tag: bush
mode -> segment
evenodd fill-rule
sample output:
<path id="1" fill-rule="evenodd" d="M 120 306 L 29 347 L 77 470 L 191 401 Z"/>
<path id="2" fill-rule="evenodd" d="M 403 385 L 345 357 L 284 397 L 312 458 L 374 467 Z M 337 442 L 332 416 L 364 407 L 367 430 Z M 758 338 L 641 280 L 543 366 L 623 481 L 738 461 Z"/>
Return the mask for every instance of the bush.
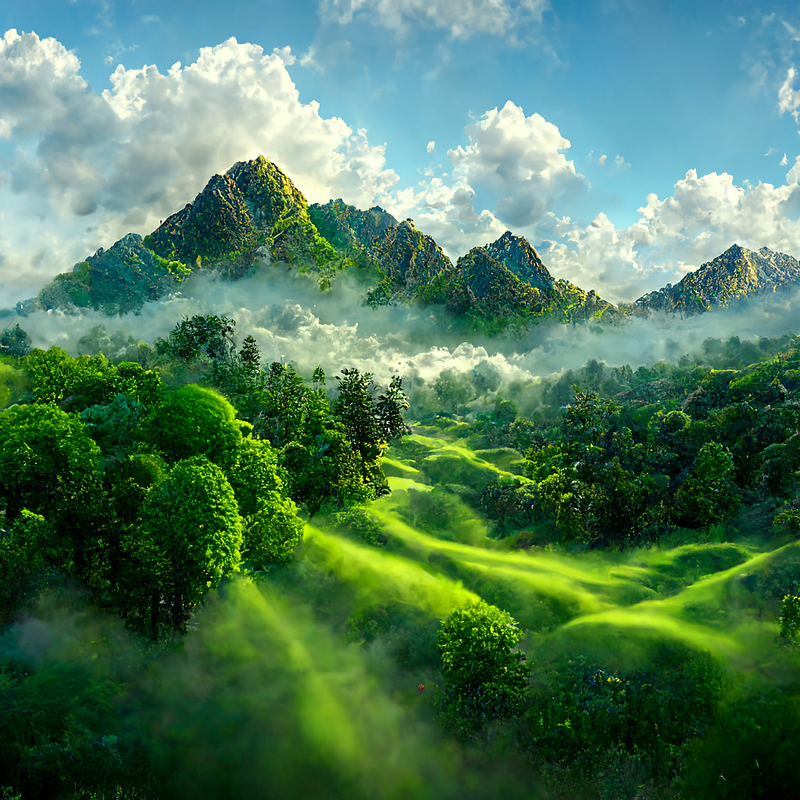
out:
<path id="1" fill-rule="evenodd" d="M 465 608 L 455 610 L 443 621 L 437 637 L 442 660 L 442 672 L 447 683 L 446 696 L 446 708 L 454 717 L 455 726 L 466 734 L 474 733 L 491 720 L 515 715 L 523 709 L 527 690 L 528 670 L 524 663 L 525 655 L 514 649 L 524 636 L 517 623 L 508 613 L 482 600 Z"/>

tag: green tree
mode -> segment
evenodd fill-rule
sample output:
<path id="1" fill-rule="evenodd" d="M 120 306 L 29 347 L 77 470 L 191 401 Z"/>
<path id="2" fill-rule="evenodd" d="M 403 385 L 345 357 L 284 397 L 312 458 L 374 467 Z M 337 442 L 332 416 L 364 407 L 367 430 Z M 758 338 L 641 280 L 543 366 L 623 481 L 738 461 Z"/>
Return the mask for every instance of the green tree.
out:
<path id="1" fill-rule="evenodd" d="M 8 623 L 20 607 L 37 596 L 40 590 L 50 581 L 63 565 L 63 558 L 53 529 L 42 516 L 24 509 L 5 533 L 0 530 L 0 625 Z"/>
<path id="2" fill-rule="evenodd" d="M 96 545 L 98 528 L 102 526 L 106 503 L 97 470 L 99 449 L 88 435 L 78 416 L 49 405 L 14 406 L 0 413 L 0 509 L 4 508 L 6 523 L 12 525 L 24 509 L 43 516 L 56 530 L 63 540 L 65 564 L 72 563 L 71 573 L 76 577 L 89 561 L 89 549 Z"/>
<path id="3" fill-rule="evenodd" d="M 233 490 L 221 469 L 202 455 L 180 461 L 174 466 L 168 477 L 148 494 L 143 508 L 141 525 L 126 535 L 123 547 L 138 569 L 139 585 L 130 587 L 135 593 L 137 612 L 142 616 L 142 603 L 147 603 L 150 614 L 149 626 L 152 633 L 156 632 L 161 619 L 162 599 L 169 609 L 169 627 L 182 632 L 193 609 L 200 605 L 207 591 L 217 586 L 223 577 L 235 571 L 239 565 L 242 540 L 242 522 Z"/>
<path id="4" fill-rule="evenodd" d="M 137 435 L 164 455 L 170 464 L 195 455 L 202 455 L 226 469 L 235 462 L 238 447 L 242 441 L 242 423 L 236 419 L 236 409 L 215 390 L 191 384 L 167 394 L 161 405 L 154 409 L 140 424 Z"/>
<path id="5" fill-rule="evenodd" d="M 235 321 L 223 315 L 196 315 L 190 318 L 184 318 L 170 333 L 167 340 L 160 340 L 156 343 L 157 353 L 190 362 L 198 358 L 205 361 L 230 360 L 235 354 Z"/>
<path id="6" fill-rule="evenodd" d="M 16 323 L 12 328 L 4 329 L 0 334 L 0 355 L 8 355 L 14 357 L 20 357 L 25 356 L 31 351 L 31 340 L 28 334 Z"/>
<path id="7" fill-rule="evenodd" d="M 701 448 L 691 472 L 676 494 L 674 514 L 677 522 L 688 527 L 706 529 L 735 514 L 740 504 L 740 492 L 732 481 L 734 466 L 733 456 L 728 448 L 716 442 L 709 442 Z"/>
<path id="8" fill-rule="evenodd" d="M 36 348 L 25 358 L 24 365 L 32 380 L 34 398 L 39 403 L 59 404 L 69 410 L 81 411 L 92 405 L 106 405 L 120 394 L 131 396 L 146 407 L 151 407 L 161 401 L 163 386 L 157 373 L 144 369 L 139 363 L 125 362 L 115 366 L 108 361 L 104 355 L 71 357 L 57 346 L 45 351 Z"/>
<path id="9" fill-rule="evenodd" d="M 279 462 L 279 453 L 265 440 L 247 438 L 242 441 L 236 451 L 234 464 L 228 471 L 228 476 L 236 497 L 242 515 L 246 516 L 256 513 L 264 497 L 270 492 L 285 493 L 285 473 Z"/>
<path id="10" fill-rule="evenodd" d="M 800 597 L 792 595 L 785 595 L 782 601 L 782 608 L 780 618 L 780 634 L 785 640 L 796 644 L 800 638 Z"/>
<path id="11" fill-rule="evenodd" d="M 442 671 L 447 684 L 447 706 L 465 732 L 473 732 L 492 719 L 515 715 L 523 709 L 527 692 L 528 669 L 524 663 L 524 654 L 514 649 L 524 636 L 517 623 L 508 613 L 481 600 L 465 608 L 456 609 L 443 621 L 437 636 L 442 662 Z"/>
<path id="12" fill-rule="evenodd" d="M 285 472 L 279 462 L 278 453 L 266 440 L 244 439 L 238 450 L 236 463 L 229 472 L 230 478 L 244 523 L 243 530 L 242 559 L 256 567 L 277 563 L 286 563 L 291 560 L 294 548 L 302 536 L 302 521 L 298 518 L 295 503 L 286 495 Z"/>
<path id="13" fill-rule="evenodd" d="M 261 359 L 258 345 L 255 339 L 252 335 L 248 335 L 244 340 L 243 344 L 239 352 L 239 360 L 243 370 L 249 373 L 257 372 L 260 368 L 260 363 Z"/>
<path id="14" fill-rule="evenodd" d="M 380 469 L 380 463 L 389 440 L 401 437 L 406 427 L 402 414 L 409 404 L 402 389 L 402 380 L 397 376 L 393 377 L 387 391 L 374 400 L 374 394 L 377 390 L 370 373 L 361 374 L 356 368 L 345 368 L 337 378 L 339 385 L 339 394 L 332 404 L 333 416 L 343 423 L 352 448 L 359 458 L 364 482 L 373 487 L 377 496 L 387 492 L 386 481 Z"/>
<path id="15" fill-rule="evenodd" d="M 303 529 L 303 522 L 297 515 L 297 510 L 293 501 L 281 493 L 270 491 L 260 497 L 258 506 L 254 513 L 245 518 L 243 530 L 242 559 L 257 568 L 270 564 L 285 564 L 292 560 L 294 549 L 302 537 Z"/>

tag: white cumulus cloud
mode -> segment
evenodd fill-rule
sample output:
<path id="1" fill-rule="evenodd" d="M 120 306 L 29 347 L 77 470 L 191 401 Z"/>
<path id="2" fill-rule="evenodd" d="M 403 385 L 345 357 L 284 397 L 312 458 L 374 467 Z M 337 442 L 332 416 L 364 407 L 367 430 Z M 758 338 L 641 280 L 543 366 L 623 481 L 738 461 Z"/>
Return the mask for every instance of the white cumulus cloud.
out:
<path id="1" fill-rule="evenodd" d="M 522 108 L 509 101 L 500 109 L 489 110 L 476 122 L 467 126 L 465 131 L 470 141 L 469 145 L 447 151 L 450 160 L 469 185 L 477 189 L 490 192 L 497 198 L 495 212 L 503 221 L 515 227 L 526 227 L 535 223 L 547 214 L 553 199 L 583 184 L 583 176 L 576 172 L 573 161 L 567 159 L 562 151 L 570 149 L 570 142 L 562 136 L 557 126 L 547 121 L 538 112 L 526 117 Z"/>
<path id="2" fill-rule="evenodd" d="M 451 257 L 455 258 L 475 246 L 485 244 L 510 229 L 534 239 L 551 228 L 555 218 L 552 208 L 554 202 L 571 192 L 585 188 L 585 179 L 563 153 L 571 147 L 557 127 L 536 113 L 526 116 L 522 108 L 509 101 L 503 107 L 490 110 L 464 129 L 468 143 L 446 151 L 453 168 L 452 174 L 434 177 L 397 197 L 397 208 L 412 214 L 419 227 L 434 237 Z M 476 208 L 477 198 L 490 207 Z"/>
<path id="3" fill-rule="evenodd" d="M 692 169 L 675 184 L 673 195 L 661 200 L 654 194 L 648 195 L 646 204 L 638 210 L 639 219 L 627 228 L 617 229 L 604 213 L 599 214 L 589 226 L 582 227 L 568 219 L 561 220 L 544 260 L 558 277 L 566 277 L 586 289 L 593 288 L 610 300 L 631 300 L 668 282 L 676 282 L 688 272 L 711 260 L 735 243 L 750 249 L 764 247 L 800 257 L 800 184 L 800 160 L 799 156 L 786 177 L 785 186 L 766 184 L 736 186 L 731 175 L 712 173 L 700 176 Z"/>
<path id="4" fill-rule="evenodd" d="M 107 246 L 128 231 L 148 232 L 164 217 L 191 201 L 212 174 L 225 171 L 235 162 L 264 154 L 288 173 L 311 202 L 339 197 L 362 208 L 385 200 L 398 178 L 385 164 L 384 146 L 369 144 L 365 130 L 354 130 L 341 119 L 321 116 L 317 102 L 303 103 L 287 69 L 295 61 L 288 47 L 266 55 L 260 46 L 239 43 L 234 39 L 202 49 L 196 62 L 183 66 L 178 62 L 163 74 L 153 65 L 134 69 L 119 65 L 111 76 L 111 89 L 95 95 L 80 75 L 80 60 L 55 39 L 8 31 L 0 41 L 0 133 L 17 148 L 0 166 L 9 178 L 0 189 L 0 209 L 9 221 L 0 233 L 0 247 L 7 262 L 15 264 L 14 274 L 4 268 L 0 292 L 0 306 L 5 305 L 34 281 L 38 284 L 101 246 Z M 41 241 L 36 231 L 43 220 L 55 241 Z"/>

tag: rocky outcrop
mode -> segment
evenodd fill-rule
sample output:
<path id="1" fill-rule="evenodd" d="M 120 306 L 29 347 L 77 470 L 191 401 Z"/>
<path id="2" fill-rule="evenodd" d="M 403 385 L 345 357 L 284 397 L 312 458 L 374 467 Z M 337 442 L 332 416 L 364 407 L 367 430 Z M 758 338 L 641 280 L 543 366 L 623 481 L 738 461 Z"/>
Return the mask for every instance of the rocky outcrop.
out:
<path id="1" fill-rule="evenodd" d="M 382 277 L 381 282 L 368 293 L 366 303 L 373 305 L 384 305 L 403 300 L 416 300 L 435 280 L 454 275 L 454 269 L 451 261 L 431 237 L 419 231 L 411 220 L 409 219 L 387 229 L 372 245 L 372 254 Z"/>

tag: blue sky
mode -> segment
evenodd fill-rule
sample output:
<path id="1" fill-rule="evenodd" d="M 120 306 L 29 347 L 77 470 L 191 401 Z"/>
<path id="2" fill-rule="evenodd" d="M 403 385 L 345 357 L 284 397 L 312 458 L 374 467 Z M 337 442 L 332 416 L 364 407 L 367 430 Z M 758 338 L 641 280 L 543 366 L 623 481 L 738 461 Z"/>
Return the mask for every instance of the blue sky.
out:
<path id="1" fill-rule="evenodd" d="M 800 91 L 800 10 L 795 3 L 693 2 L 563 2 L 556 0 L 335 0 L 284 3 L 79 0 L 4 0 L 0 16 L 0 307 L 33 294 L 44 280 L 130 231 L 146 233 L 197 193 L 212 174 L 261 152 L 284 168 L 312 202 L 340 196 L 362 208 L 377 203 L 434 236 L 453 258 L 510 230 L 527 236 L 553 272 L 612 300 L 629 300 L 679 278 L 736 242 L 755 249 L 765 245 L 800 257 L 800 141 L 797 116 Z"/>

